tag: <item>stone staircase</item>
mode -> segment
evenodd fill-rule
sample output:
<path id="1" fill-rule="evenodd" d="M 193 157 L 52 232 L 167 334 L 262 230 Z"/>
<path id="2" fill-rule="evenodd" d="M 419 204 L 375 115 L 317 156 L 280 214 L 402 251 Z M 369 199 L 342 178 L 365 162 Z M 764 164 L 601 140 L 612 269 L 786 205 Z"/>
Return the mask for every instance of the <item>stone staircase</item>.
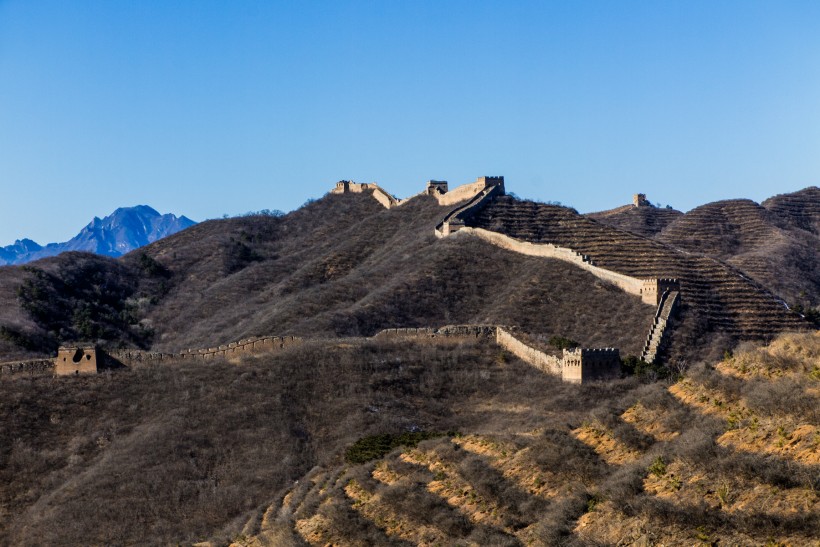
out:
<path id="1" fill-rule="evenodd" d="M 666 328 L 669 320 L 677 308 L 680 300 L 680 292 L 667 290 L 662 295 L 655 317 L 645 344 L 641 354 L 640 359 L 648 363 L 654 363 L 659 352 L 663 349 L 663 345 L 665 341 L 664 336 L 666 332 Z"/>

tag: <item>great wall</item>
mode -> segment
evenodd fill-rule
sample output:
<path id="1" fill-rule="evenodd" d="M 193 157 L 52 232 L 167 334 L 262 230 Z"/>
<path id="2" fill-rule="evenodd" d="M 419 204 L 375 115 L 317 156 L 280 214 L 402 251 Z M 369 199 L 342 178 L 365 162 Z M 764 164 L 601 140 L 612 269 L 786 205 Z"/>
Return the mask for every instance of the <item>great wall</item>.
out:
<path id="1" fill-rule="evenodd" d="M 491 325 L 450 325 L 445 327 L 396 328 L 385 329 L 368 338 L 315 338 L 308 341 L 330 343 L 345 343 L 391 339 L 412 339 L 436 342 L 443 340 L 465 340 L 484 339 L 494 343 L 543 372 L 561 377 L 565 382 L 580 383 L 586 381 L 617 378 L 621 375 L 619 350 L 612 348 L 595 349 L 581 348 L 563 350 L 563 357 L 552 356 L 525 343 L 514 336 L 514 329 Z M 281 337 L 269 336 L 247 339 L 213 348 L 194 350 L 190 349 L 177 353 L 167 353 L 128 349 L 103 350 L 92 344 L 70 345 L 60 347 L 55 359 L 41 359 L 0 364 L 0 374 L 33 373 L 51 372 L 58 376 L 93 374 L 106 370 L 182 361 L 223 359 L 235 361 L 245 356 L 263 354 L 304 344 L 308 339 L 291 336 Z"/>
<path id="2" fill-rule="evenodd" d="M 667 341 L 670 320 L 675 314 L 687 289 L 694 300 L 702 298 L 704 290 L 699 279 L 684 285 L 676 277 L 640 277 L 616 270 L 647 271 L 640 267 L 621 267 L 610 269 L 596 263 L 590 253 L 530 235 L 524 239 L 487 228 L 495 221 L 484 213 L 487 206 L 505 194 L 504 177 L 479 177 L 475 182 L 463 185 L 449 191 L 447 181 L 429 180 L 424 191 L 405 199 L 398 199 L 374 183 L 359 183 L 339 180 L 331 194 L 368 193 L 386 209 L 399 207 L 420 196 L 432 196 L 443 206 L 458 204 L 434 229 L 435 237 L 474 237 L 500 248 L 524 255 L 565 261 L 630 294 L 641 298 L 643 303 L 657 308 L 640 356 L 641 360 L 651 364 L 658 359 Z M 513 328 L 495 325 L 464 325 L 435 328 L 390 328 L 379 332 L 370 339 L 401 338 L 431 339 L 485 338 L 547 374 L 559 376 L 566 382 L 576 383 L 617 378 L 621 373 L 620 352 L 615 348 L 586 348 L 564 349 L 561 356 L 551 355 L 521 340 Z M 263 336 L 197 350 L 190 349 L 176 353 L 161 353 L 127 349 L 103 351 L 91 345 L 61 347 L 55 359 L 41 359 L 0 363 L 0 374 L 53 372 L 58 375 L 94 373 L 107 368 L 130 367 L 166 361 L 224 359 L 232 360 L 247 355 L 271 352 L 302 344 L 307 339 L 291 336 Z M 644 194 L 635 194 L 634 207 L 646 207 L 648 203 Z M 362 339 L 343 339 L 316 339 L 351 342 Z"/>

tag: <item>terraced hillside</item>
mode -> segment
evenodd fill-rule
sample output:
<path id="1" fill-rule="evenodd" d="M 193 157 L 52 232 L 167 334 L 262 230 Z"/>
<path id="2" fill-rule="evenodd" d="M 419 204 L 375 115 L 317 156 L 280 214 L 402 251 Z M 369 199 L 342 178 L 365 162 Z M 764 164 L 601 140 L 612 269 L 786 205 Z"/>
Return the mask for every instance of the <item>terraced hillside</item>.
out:
<path id="1" fill-rule="evenodd" d="M 139 330 L 145 345 L 160 352 L 212 346 L 250 337 L 269 334 L 328 337 L 370 335 L 384 328 L 472 323 L 517 325 L 536 335 L 569 337 L 587 346 L 618 346 L 624 354 L 639 354 L 655 310 L 571 265 L 559 261 L 524 257 L 481 242 L 440 240 L 433 236 L 433 226 L 453 207 L 440 207 L 434 198 L 423 196 L 388 211 L 367 194 L 329 195 L 283 217 L 257 216 L 205 222 L 114 261 L 85 256 L 83 260 L 112 272 L 126 271 L 129 283 L 121 289 L 128 303 L 122 310 L 135 324 L 99 336 L 104 343 L 133 345 L 131 330 Z M 5 274 L 16 282 L 0 283 L 0 299 L 10 305 L 0 312 L 0 323 L 34 337 L 50 336 L 52 352 L 61 336 L 83 331 L 32 321 L 14 291 L 30 274 L 13 269 L 0 269 L 0 282 Z M 33 265 L 52 274 L 31 296 L 44 295 L 60 304 L 53 316 L 73 315 L 74 308 L 98 308 L 98 291 L 82 293 L 81 297 L 63 303 L 58 288 L 70 270 L 72 280 L 83 280 L 86 269 L 75 272 L 76 257 L 65 256 Z M 103 276 L 106 286 L 120 286 L 116 279 Z M 9 354 L 16 350 L 6 341 Z"/>
<path id="2" fill-rule="evenodd" d="M 813 306 L 820 304 L 820 189 L 814 187 L 790 194 L 773 197 L 759 205 L 751 200 L 725 200 L 698 207 L 678 218 L 657 235 L 658 240 L 680 248 L 718 258 L 736 267 L 794 305 Z"/>
<path id="3" fill-rule="evenodd" d="M 596 212 L 585 215 L 603 224 L 644 236 L 651 237 L 657 234 L 683 214 L 678 210 L 647 206 L 637 207 L 633 205 L 626 205 L 608 211 Z"/>
<path id="4" fill-rule="evenodd" d="M 765 348 L 747 347 L 712 367 L 697 368 L 671 384 L 620 385 L 612 391 L 578 391 L 573 396 L 590 402 L 586 409 L 570 403 L 560 386 L 549 387 L 553 400 L 542 404 L 537 393 L 525 401 L 493 397 L 485 406 L 493 408 L 493 420 L 459 435 L 442 437 L 399 448 L 365 463 L 350 462 L 316 467 L 247 523 L 243 533 L 235 538 L 234 547 L 257 547 L 287 545 L 507 545 L 673 545 L 815 545 L 820 524 L 820 417 L 818 404 L 820 372 L 820 338 L 816 333 L 783 337 Z"/>
<path id="5" fill-rule="evenodd" d="M 763 201 L 762 206 L 784 219 L 791 225 L 814 234 L 820 234 L 820 188 L 813 186 L 796 192 L 777 195 Z"/>
<path id="6" fill-rule="evenodd" d="M 554 244 L 572 249 L 589 256 L 595 265 L 638 278 L 675 277 L 682 281 L 682 303 L 702 330 L 722 333 L 738 339 L 767 338 L 781 331 L 803 327 L 803 321 L 767 290 L 735 269 L 714 259 L 607 226 L 578 214 L 573 210 L 558 206 L 516 200 L 510 197 L 501 197 L 491 202 L 476 216 L 470 220 L 470 225 L 502 233 L 524 241 Z"/>

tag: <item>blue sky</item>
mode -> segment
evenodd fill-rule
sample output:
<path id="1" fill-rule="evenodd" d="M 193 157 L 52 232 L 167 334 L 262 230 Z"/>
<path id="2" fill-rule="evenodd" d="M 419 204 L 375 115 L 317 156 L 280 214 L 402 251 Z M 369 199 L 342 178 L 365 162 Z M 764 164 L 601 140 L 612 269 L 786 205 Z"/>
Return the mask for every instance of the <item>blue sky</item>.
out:
<path id="1" fill-rule="evenodd" d="M 685 210 L 710 201 L 735 197 L 762 198 L 820 183 L 820 2 L 686 1 L 420 2 L 64 1 L 0 0 L 0 246 L 26 236 L 43 243 L 68 239 L 95 216 L 104 216 L 120 206 L 144 204 L 200 220 L 267 208 L 289 210 L 324 194 L 339 178 L 378 183 L 401 198 L 417 192 L 428 178 L 445 179 L 456 185 L 483 175 L 505 174 L 509 190 L 523 197 L 564 202 L 586 212 L 629 203 L 632 192 L 646 192 L 650 200 Z"/>

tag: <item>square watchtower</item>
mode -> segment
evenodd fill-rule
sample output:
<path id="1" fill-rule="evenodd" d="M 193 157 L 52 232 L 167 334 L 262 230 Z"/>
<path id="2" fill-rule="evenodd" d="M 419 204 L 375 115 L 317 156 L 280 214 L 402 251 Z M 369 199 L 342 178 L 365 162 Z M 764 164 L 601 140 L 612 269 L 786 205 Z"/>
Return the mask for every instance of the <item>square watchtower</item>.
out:
<path id="1" fill-rule="evenodd" d="M 67 375 L 94 374 L 98 373 L 98 354 L 96 346 L 87 343 L 86 345 L 62 346 L 58 349 L 58 354 L 54 361 L 54 373 L 59 376 Z"/>

